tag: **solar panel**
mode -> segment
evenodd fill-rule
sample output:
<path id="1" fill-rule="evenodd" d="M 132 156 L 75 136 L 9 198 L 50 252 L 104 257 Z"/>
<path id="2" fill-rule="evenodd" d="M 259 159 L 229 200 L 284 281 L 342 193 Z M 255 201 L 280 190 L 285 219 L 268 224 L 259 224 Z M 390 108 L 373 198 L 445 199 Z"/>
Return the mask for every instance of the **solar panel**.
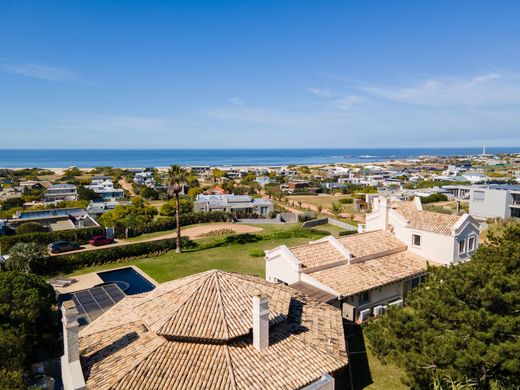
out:
<path id="1" fill-rule="evenodd" d="M 71 298 L 76 304 L 81 321 L 81 325 L 89 323 L 98 317 L 126 296 L 119 286 L 115 283 L 109 283 L 73 293 L 71 293 Z"/>

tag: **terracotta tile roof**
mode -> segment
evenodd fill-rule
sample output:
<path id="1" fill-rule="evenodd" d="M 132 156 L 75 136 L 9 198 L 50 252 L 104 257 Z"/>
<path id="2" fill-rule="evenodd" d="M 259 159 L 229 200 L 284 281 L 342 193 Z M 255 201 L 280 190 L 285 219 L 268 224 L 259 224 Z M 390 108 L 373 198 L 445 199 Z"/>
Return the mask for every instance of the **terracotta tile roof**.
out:
<path id="1" fill-rule="evenodd" d="M 460 216 L 427 211 L 421 210 L 417 210 L 413 202 L 400 201 L 396 202 L 392 202 L 391 207 L 408 221 L 408 227 L 414 229 L 428 231 L 451 236 L 453 227 L 460 218 Z"/>
<path id="2" fill-rule="evenodd" d="M 388 284 L 425 272 L 427 267 L 428 262 L 433 265 L 433 263 L 408 251 L 403 251 L 397 253 L 368 260 L 357 263 L 347 264 L 323 270 L 310 273 L 311 276 L 320 282 L 329 286 L 344 296 L 348 296 L 356 294 L 360 292 L 375 288 Z"/>
<path id="3" fill-rule="evenodd" d="M 80 355 L 88 389 L 126 389 L 130 390 L 161 389 L 261 389 L 300 388 L 318 379 L 326 372 L 331 373 L 345 367 L 347 363 L 345 342 L 340 311 L 328 305 L 317 302 L 286 286 L 274 285 L 255 277 L 217 271 L 210 271 L 161 285 L 152 292 L 125 298 L 104 314 L 80 331 Z M 242 299 L 252 292 L 265 293 L 273 304 L 269 347 L 260 353 L 253 346 L 250 332 L 252 320 L 252 299 Z M 224 310 L 224 321 L 220 317 L 222 313 L 208 311 L 207 306 L 216 306 Z M 172 319 L 178 313 L 185 323 L 181 324 Z M 169 314 L 156 316 L 146 310 L 153 310 Z M 239 337 L 231 339 L 227 336 L 238 333 Z M 248 330 L 243 329 L 247 321 Z M 228 326 L 227 334 L 223 327 Z"/>
<path id="4" fill-rule="evenodd" d="M 346 260 L 345 256 L 329 242 L 325 241 L 326 242 L 321 242 L 303 245 L 295 247 L 289 249 L 298 259 L 302 264 L 304 268 L 313 268 L 328 264 Z"/>
<path id="5" fill-rule="evenodd" d="M 381 230 L 341 237 L 337 240 L 348 249 L 353 256 L 357 258 L 374 255 L 381 253 L 400 249 L 402 250 L 406 249 L 406 245 L 404 244 L 392 234 L 385 231 Z"/>

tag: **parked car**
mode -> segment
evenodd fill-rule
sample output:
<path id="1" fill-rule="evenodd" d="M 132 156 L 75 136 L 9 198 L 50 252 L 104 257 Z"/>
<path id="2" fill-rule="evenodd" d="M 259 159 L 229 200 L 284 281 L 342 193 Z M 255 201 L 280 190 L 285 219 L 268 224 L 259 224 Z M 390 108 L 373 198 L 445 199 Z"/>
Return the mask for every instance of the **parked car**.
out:
<path id="1" fill-rule="evenodd" d="M 71 251 L 81 249 L 81 248 L 80 244 L 72 242 L 66 241 L 55 241 L 48 245 L 48 248 L 51 253 L 59 253 Z"/>
<path id="2" fill-rule="evenodd" d="M 90 245 L 95 246 L 100 246 L 114 243 L 116 241 L 112 238 L 111 238 L 104 236 L 94 236 L 89 242 Z"/>

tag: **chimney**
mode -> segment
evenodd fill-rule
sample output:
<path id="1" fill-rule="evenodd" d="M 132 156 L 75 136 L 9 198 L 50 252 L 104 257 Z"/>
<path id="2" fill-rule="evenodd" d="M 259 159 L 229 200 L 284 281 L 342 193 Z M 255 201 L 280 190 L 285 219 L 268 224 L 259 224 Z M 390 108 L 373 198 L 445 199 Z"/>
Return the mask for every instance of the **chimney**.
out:
<path id="1" fill-rule="evenodd" d="M 85 383 L 83 373 L 81 366 L 79 350 L 79 334 L 78 311 L 75 304 L 72 300 L 64 301 L 61 308 L 62 312 L 63 333 L 64 345 L 64 354 L 61 359 L 61 364 L 63 387 L 66 390 L 80 390 L 85 389 Z"/>
<path id="2" fill-rule="evenodd" d="M 258 295 L 253 297 L 253 307 L 252 311 L 253 317 L 253 345 L 258 351 L 262 351 L 268 348 L 269 342 L 269 301 L 267 296 Z"/>

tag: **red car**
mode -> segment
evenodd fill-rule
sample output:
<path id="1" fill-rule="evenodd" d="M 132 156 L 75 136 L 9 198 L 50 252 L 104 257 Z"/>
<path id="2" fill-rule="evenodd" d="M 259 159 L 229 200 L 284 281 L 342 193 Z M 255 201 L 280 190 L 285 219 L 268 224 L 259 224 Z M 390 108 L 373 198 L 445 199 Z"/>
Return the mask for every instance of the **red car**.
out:
<path id="1" fill-rule="evenodd" d="M 100 246 L 114 243 L 116 241 L 112 238 L 111 238 L 104 236 L 93 236 L 89 242 L 90 245 L 95 246 Z"/>

